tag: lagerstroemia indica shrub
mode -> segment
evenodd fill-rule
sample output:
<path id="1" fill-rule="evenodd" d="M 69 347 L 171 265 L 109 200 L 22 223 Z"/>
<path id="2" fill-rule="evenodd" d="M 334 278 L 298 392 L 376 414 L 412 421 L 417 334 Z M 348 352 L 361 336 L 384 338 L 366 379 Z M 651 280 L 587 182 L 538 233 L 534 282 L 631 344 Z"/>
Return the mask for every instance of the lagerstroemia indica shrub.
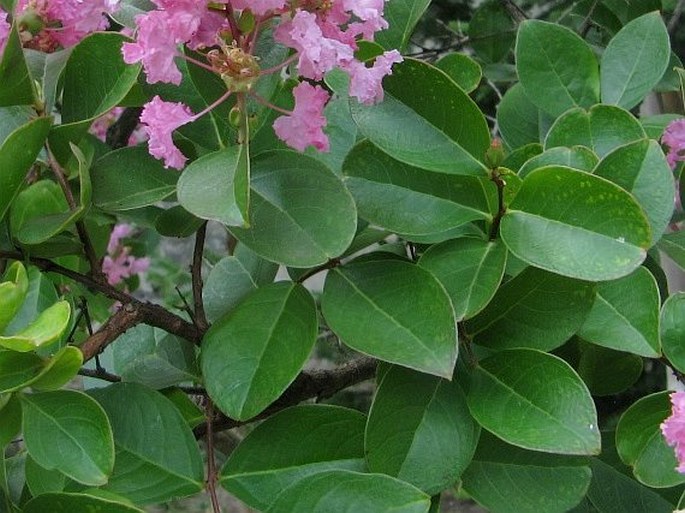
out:
<path id="1" fill-rule="evenodd" d="M 206 491 L 214 513 L 221 511 L 216 489 L 223 487 L 256 510 L 272 513 L 438 512 L 440 492 L 457 488 L 494 513 L 669 512 L 683 506 L 685 455 L 684 396 L 667 392 L 664 375 L 685 373 L 685 293 L 668 293 L 662 263 L 664 254 L 685 268 L 680 172 L 685 154 L 685 122 L 673 114 L 639 115 L 646 96 L 682 87 L 659 1 L 574 3 L 555 23 L 532 17 L 509 1 L 487 1 L 475 12 L 458 51 L 426 51 L 412 57 L 409 39 L 428 0 L 91 0 L 0 0 L 0 264 L 0 448 L 0 511 L 24 513 L 98 511 L 124 513 Z M 192 256 L 183 270 L 168 264 L 154 249 L 160 237 L 194 237 Z M 338 392 L 366 380 L 376 380 L 371 404 L 360 411 L 334 404 Z M 135 293 L 142 281 L 146 286 L 177 285 L 179 296 L 148 303 Z M 220 255 L 205 249 L 207 222 L 226 228 L 229 243 Z M 220 454 L 215 442 L 221 431 L 240 428 L 246 436 L 230 454 Z M 317 368 L 309 358 L 315 348 L 341 353 L 340 367 Z M 307 287 L 314 275 L 326 275 L 322 292 Z M 501 94 L 495 114 L 481 99 Z"/>

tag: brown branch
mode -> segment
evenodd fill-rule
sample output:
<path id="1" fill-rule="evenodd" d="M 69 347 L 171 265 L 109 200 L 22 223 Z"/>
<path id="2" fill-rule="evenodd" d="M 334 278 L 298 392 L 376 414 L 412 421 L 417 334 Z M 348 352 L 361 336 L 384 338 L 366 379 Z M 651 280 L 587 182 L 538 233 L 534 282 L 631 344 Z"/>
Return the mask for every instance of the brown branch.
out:
<path id="1" fill-rule="evenodd" d="M 510 16 L 516 23 L 520 23 L 524 21 L 528 18 L 524 11 L 515 4 L 513 0 L 500 0 L 500 4 L 506 9 Z"/>
<path id="2" fill-rule="evenodd" d="M 204 333 L 208 328 L 209 324 L 206 317 L 204 306 L 202 293 L 203 289 L 202 271 L 202 267 L 205 239 L 206 235 L 207 223 L 205 222 L 200 227 L 196 233 L 196 235 L 191 268 L 192 286 L 194 306 L 194 321 L 198 329 Z"/>
<path id="3" fill-rule="evenodd" d="M 329 270 L 334 268 L 340 265 L 340 258 L 334 258 L 321 265 L 317 267 L 313 268 L 306 272 L 295 281 L 298 283 L 302 283 L 311 277 L 325 270 Z"/>
<path id="4" fill-rule="evenodd" d="M 86 339 L 86 340 L 80 347 L 84 361 L 88 361 L 101 353 L 106 347 L 129 329 L 142 322 L 141 310 L 137 308 L 133 303 L 125 304 L 107 320 L 100 329 Z"/>
<path id="5" fill-rule="evenodd" d="M 226 430 L 266 418 L 288 407 L 296 405 L 306 400 L 314 398 L 318 401 L 329 398 L 338 392 L 375 376 L 377 361 L 368 357 L 363 357 L 352 361 L 338 368 L 329 370 L 303 371 L 276 401 L 264 411 L 253 418 L 245 421 L 238 421 L 227 417 L 223 415 L 219 415 L 213 426 L 215 431 Z M 201 425 L 194 429 L 196 437 L 204 436 L 207 426 Z"/>
<path id="6" fill-rule="evenodd" d="M 78 370 L 78 374 L 82 376 L 87 377 L 98 379 L 112 383 L 116 383 L 121 381 L 123 379 L 119 376 L 114 374 L 109 373 L 102 369 L 90 369 L 82 368 Z"/>
<path id="7" fill-rule="evenodd" d="M 214 449 L 214 433 L 213 426 L 215 414 L 214 411 L 214 405 L 211 399 L 207 398 L 205 411 L 206 419 L 207 469 L 206 488 L 211 501 L 212 507 L 214 513 L 221 513 L 221 507 L 218 498 L 216 486 L 218 479 Z"/>
<path id="8" fill-rule="evenodd" d="M 139 118 L 142 111 L 142 107 L 131 107 L 125 109 L 118 119 L 107 129 L 106 138 L 106 144 L 113 149 L 121 148 L 127 146 L 131 135 L 136 128 L 139 122 Z"/>

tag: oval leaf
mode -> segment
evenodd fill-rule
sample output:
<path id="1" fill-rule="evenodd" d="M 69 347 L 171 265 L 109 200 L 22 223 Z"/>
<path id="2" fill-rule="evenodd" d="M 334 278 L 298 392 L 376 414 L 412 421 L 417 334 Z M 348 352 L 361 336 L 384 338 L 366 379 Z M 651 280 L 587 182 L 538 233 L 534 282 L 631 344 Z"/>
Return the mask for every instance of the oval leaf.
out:
<path id="1" fill-rule="evenodd" d="M 335 511 L 353 511 L 357 513 L 427 513 L 430 507 L 430 497 L 408 484 L 381 474 L 368 474 L 339 470 L 333 470 L 316 474 L 305 478 L 283 491 L 272 506 L 268 509 L 266 513 L 329 513 Z"/>
<path id="2" fill-rule="evenodd" d="M 465 92 L 470 93 L 476 89 L 480 82 L 482 77 L 482 70 L 479 64 L 473 59 L 465 54 L 457 53 L 450 53 L 436 61 L 435 66 L 443 71 L 462 88 Z"/>
<path id="3" fill-rule="evenodd" d="M 307 359 L 316 340 L 318 325 L 315 303 L 309 292 L 300 285 L 288 282 L 278 282 L 258 289 L 251 294 L 230 313 L 215 323 L 203 337 L 201 358 L 203 374 L 208 392 L 218 407 L 229 417 L 240 420 L 250 419 L 259 413 L 280 396 L 297 375 Z"/>
<path id="4" fill-rule="evenodd" d="M 457 337 L 452 306 L 444 288 L 429 272 L 417 266 L 401 261 L 382 260 L 353 263 L 329 272 L 325 284 L 322 299 L 322 312 L 330 327 L 350 347 L 385 361 L 398 364 L 434 375 L 451 378 L 457 355 Z"/>
<path id="5" fill-rule="evenodd" d="M 365 449 L 369 470 L 394 476 L 415 486 L 430 495 L 434 495 L 452 486 L 470 462 L 478 441 L 480 427 L 473 419 L 466 404 L 466 398 L 459 384 L 394 365 L 384 376 L 378 389 L 370 411 L 366 430 Z"/>
<path id="6" fill-rule="evenodd" d="M 283 490 L 305 477 L 331 469 L 364 470 L 364 429 L 366 417 L 357 411 L 330 405 L 301 405 L 286 409 L 270 417 L 254 429 L 231 454 L 221 473 L 221 483 L 230 492 L 252 507 L 265 511 Z"/>
<path id="7" fill-rule="evenodd" d="M 0 282 L 0 334 L 10 324 L 15 316 L 20 310 L 28 292 L 29 284 L 28 276 L 25 268 L 22 263 L 17 261 L 11 264 L 3 277 L 6 281 Z"/>
<path id="8" fill-rule="evenodd" d="M 34 353 L 24 353 L 8 350 L 0 349 L 0 393 L 10 392 L 22 389 L 27 386 L 37 378 L 43 370 L 44 366 L 43 360 Z"/>
<path id="9" fill-rule="evenodd" d="M 467 396 L 468 404 L 474 417 L 486 429 L 510 444 L 533 450 L 562 454 L 590 455 L 599 453 L 601 443 L 595 406 L 585 384 L 567 363 L 552 355 L 529 349 L 517 349 L 499 352 L 481 361 L 472 376 L 471 386 Z"/>
<path id="10" fill-rule="evenodd" d="M 53 356 L 45 362 L 44 368 L 36 380 L 31 383 L 31 389 L 38 391 L 56 390 L 65 385 L 76 376 L 83 363 L 83 354 L 77 347 L 71 346 L 66 346 L 61 349 Z"/>
<path id="11" fill-rule="evenodd" d="M 576 169 L 583 171 L 590 172 L 594 169 L 598 162 L 597 156 L 589 149 L 583 146 L 575 146 L 570 148 L 566 147 L 556 147 L 549 149 L 527 161 L 517 173 L 522 179 L 532 171 L 539 168 L 551 165 L 559 165 Z"/>
<path id="12" fill-rule="evenodd" d="M 71 312 L 71 308 L 69 302 L 65 301 L 59 301 L 42 312 L 30 325 L 19 332 L 15 335 L 7 336 L 0 336 L 0 346 L 17 351 L 25 352 L 34 350 L 49 344 L 59 339 L 68 326 Z"/>
<path id="13" fill-rule="evenodd" d="M 502 138 L 509 147 L 515 149 L 531 143 L 537 143 L 541 140 L 540 125 L 540 114 L 537 108 L 528 98 L 521 84 L 517 83 L 507 90 L 497 109 L 497 119 Z"/>
<path id="14" fill-rule="evenodd" d="M 143 510 L 126 503 L 120 502 L 107 498 L 78 493 L 57 493 L 53 492 L 40 495 L 30 500 L 24 507 L 22 511 L 25 513 L 44 513 L 49 510 L 52 513 L 72 513 L 76 512 L 111 513 L 143 513 Z"/>
<path id="15" fill-rule="evenodd" d="M 661 312 L 661 341 L 664 352 L 673 366 L 681 372 L 685 372 L 685 348 L 682 343 L 685 338 L 685 325 L 682 321 L 685 317 L 685 292 L 681 292 L 673 295 L 667 299 L 663 305 Z"/>
<path id="16" fill-rule="evenodd" d="M 519 191 L 501 222 L 501 236 L 513 254 L 530 264 L 562 275 L 593 281 L 616 279 L 632 272 L 644 259 L 651 240 L 649 225 L 640 207 L 628 192 L 605 179 L 560 166 L 550 166 L 533 171 L 525 178 Z"/>
<path id="17" fill-rule="evenodd" d="M 230 231 L 236 238 L 265 259 L 293 267 L 310 267 L 322 264 L 329 260 L 342 254 L 352 241 L 356 230 L 356 211 L 353 199 L 339 178 L 321 163 L 310 157 L 290 151 L 273 151 L 260 154 L 252 162 L 250 215 L 251 225 L 250 229 L 231 227 Z"/>
<path id="18" fill-rule="evenodd" d="M 111 427 L 104 411 L 92 398 L 80 392 L 62 390 L 26 395 L 22 396 L 23 408 L 23 427 L 24 439 L 29 453 L 36 463 L 47 469 L 57 469 L 72 479 L 89 486 L 100 486 L 106 484 L 114 466 L 114 444 Z"/>

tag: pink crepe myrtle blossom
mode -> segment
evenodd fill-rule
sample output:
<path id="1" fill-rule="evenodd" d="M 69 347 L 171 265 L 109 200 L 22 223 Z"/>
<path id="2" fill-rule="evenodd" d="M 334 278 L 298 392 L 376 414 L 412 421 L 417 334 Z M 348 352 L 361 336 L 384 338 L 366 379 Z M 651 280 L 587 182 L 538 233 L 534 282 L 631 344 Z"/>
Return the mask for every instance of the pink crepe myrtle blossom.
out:
<path id="1" fill-rule="evenodd" d="M 668 445 L 675 448 L 675 452 L 678 463 L 677 471 L 681 473 L 685 473 L 685 392 L 675 392 L 670 395 L 672 406 L 672 413 L 661 425 L 661 431 Z"/>
<path id="2" fill-rule="evenodd" d="M 306 82 L 302 82 L 292 90 L 295 100 L 295 106 L 292 114 L 280 117 L 275 121 L 273 127 L 277 136 L 293 148 L 302 151 L 309 145 L 313 146 L 320 151 L 329 151 L 329 141 L 323 130 L 327 123 L 322 111 L 330 95 L 322 88 L 318 86 L 313 86 Z"/>
<path id="3" fill-rule="evenodd" d="M 155 96 L 152 100 L 146 104 L 141 114 L 140 119 L 149 138 L 149 151 L 151 155 L 159 159 L 163 159 L 166 167 L 173 167 L 179 169 L 183 167 L 187 159 L 174 144 L 172 138 L 172 132 L 181 126 L 192 121 L 195 116 L 185 104 L 163 101 L 159 96 Z"/>
<path id="4" fill-rule="evenodd" d="M 392 73 L 391 69 L 393 64 L 401 62 L 402 58 L 397 50 L 391 50 L 377 57 L 373 65 L 369 68 L 363 63 L 357 61 L 353 61 L 344 68 L 350 76 L 350 83 L 349 92 L 350 96 L 356 97 L 360 103 L 367 104 L 373 104 L 383 99 L 382 79 L 387 75 Z"/>
<path id="5" fill-rule="evenodd" d="M 681 118 L 673 121 L 669 124 L 662 135 L 661 142 L 670 148 L 667 155 L 668 162 L 672 169 L 675 169 L 678 161 L 685 161 L 685 118 Z"/>
<path id="6" fill-rule="evenodd" d="M 286 6 L 286 0 L 233 0 L 232 5 L 235 9 L 249 9 L 254 15 L 261 16 L 265 15 L 270 11 L 280 11 Z"/>
<path id="7" fill-rule="evenodd" d="M 107 247 L 107 254 L 103 260 L 102 270 L 106 277 L 110 285 L 116 285 L 126 279 L 144 272 L 149 268 L 150 261 L 147 257 L 141 258 L 136 258 L 130 254 L 131 248 L 123 243 L 123 239 L 130 236 L 133 232 L 133 228 L 127 224 L 118 224 L 113 229 Z"/>
<path id="8" fill-rule="evenodd" d="M 10 25 L 7 21 L 8 14 L 0 9 L 0 53 L 4 50 L 5 43 L 9 35 Z"/>

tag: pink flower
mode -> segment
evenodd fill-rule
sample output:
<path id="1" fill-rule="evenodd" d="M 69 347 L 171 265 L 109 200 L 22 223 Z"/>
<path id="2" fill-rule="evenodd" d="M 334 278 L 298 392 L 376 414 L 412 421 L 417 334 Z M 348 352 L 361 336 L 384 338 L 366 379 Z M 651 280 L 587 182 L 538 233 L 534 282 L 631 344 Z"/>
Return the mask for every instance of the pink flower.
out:
<path id="1" fill-rule="evenodd" d="M 62 27 L 51 32 L 53 36 L 61 46 L 66 47 L 74 45 L 90 33 L 98 30 L 102 30 L 108 27 L 109 23 L 103 13 L 112 13 L 118 2 L 114 2 L 107 0 L 90 0 L 86 3 L 82 0 L 51 0 L 48 4 L 47 12 L 49 20 L 55 20 L 60 22 Z"/>
<path id="2" fill-rule="evenodd" d="M 348 64 L 345 68 L 351 78 L 349 90 L 350 96 L 356 97 L 360 103 L 369 105 L 377 102 L 383 99 L 382 79 L 387 75 L 392 73 L 392 64 L 402 62 L 403 59 L 397 50 L 391 50 L 377 57 L 372 67 L 366 67 L 365 64 L 358 61 L 354 61 Z"/>
<path id="3" fill-rule="evenodd" d="M 172 131 L 196 118 L 187 106 L 181 103 L 166 102 L 156 95 L 152 100 L 145 105 L 140 117 L 141 122 L 149 137 L 149 153 L 159 159 L 164 159 L 166 168 L 173 167 L 179 169 L 183 167 L 187 159 L 173 143 Z"/>
<path id="4" fill-rule="evenodd" d="M 329 141 L 322 129 L 326 126 L 327 122 L 322 110 L 330 96 L 322 87 L 313 86 L 306 82 L 302 82 L 292 90 L 295 100 L 295 107 L 291 115 L 280 117 L 275 121 L 273 127 L 276 135 L 292 148 L 302 151 L 310 145 L 321 151 L 329 151 Z"/>
<path id="5" fill-rule="evenodd" d="M 674 447 L 679 466 L 677 468 L 678 472 L 685 473 L 685 392 L 675 392 L 670 395 L 672 406 L 672 414 L 661 425 L 661 431 L 668 445 Z"/>
<path id="6" fill-rule="evenodd" d="M 237 9 L 249 9 L 254 15 L 261 16 L 266 14 L 271 10 L 280 10 L 284 8 L 287 0 L 234 0 L 231 5 Z"/>
<path id="7" fill-rule="evenodd" d="M 382 17 L 384 8 L 384 0 L 343 0 L 342 4 L 345 10 L 353 13 L 362 22 L 357 22 L 350 24 L 349 29 L 357 35 L 362 35 L 364 39 L 373 41 L 375 32 L 388 28 L 388 22 Z"/>
<path id="8" fill-rule="evenodd" d="M 122 244 L 122 240 L 132 234 L 133 228 L 127 224 L 119 224 L 114 227 L 109 240 L 107 248 L 108 255 L 104 257 L 102 269 L 110 285 L 117 285 L 125 279 L 146 271 L 149 267 L 149 260 L 147 257 L 143 258 L 136 258 L 130 254 L 131 247 Z"/>
<path id="9" fill-rule="evenodd" d="M 662 135 L 661 142 L 670 148 L 667 156 L 668 162 L 672 169 L 675 169 L 678 161 L 685 161 L 685 119 L 677 119 L 669 124 Z"/>
<path id="10" fill-rule="evenodd" d="M 4 45 L 9 35 L 10 25 L 7 21 L 7 17 L 9 15 L 5 12 L 0 11 L 0 53 L 4 49 Z"/>

